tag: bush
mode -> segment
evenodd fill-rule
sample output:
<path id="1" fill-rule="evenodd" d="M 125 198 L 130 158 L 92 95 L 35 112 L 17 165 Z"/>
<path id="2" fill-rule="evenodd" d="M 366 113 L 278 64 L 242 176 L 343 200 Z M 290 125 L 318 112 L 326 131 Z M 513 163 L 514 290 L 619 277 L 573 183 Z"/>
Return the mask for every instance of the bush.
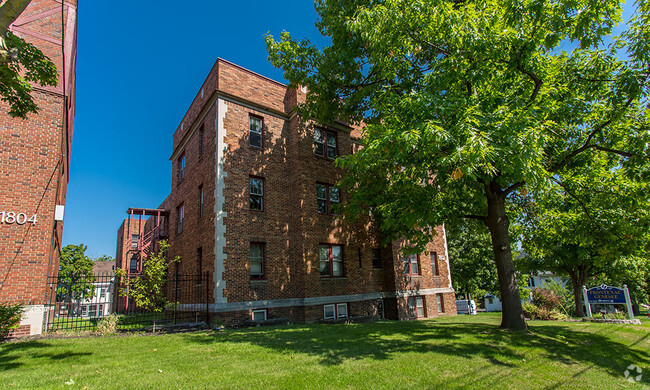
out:
<path id="1" fill-rule="evenodd" d="M 117 329 L 117 325 L 119 321 L 120 316 L 115 313 L 109 315 L 100 319 L 97 325 L 97 333 L 104 334 L 112 334 L 116 333 Z"/>
<path id="2" fill-rule="evenodd" d="M 559 310 L 561 307 L 561 299 L 552 290 L 545 288 L 532 288 L 532 303 L 538 307 L 543 308 L 550 312 L 554 310 Z"/>
<path id="3" fill-rule="evenodd" d="M 537 308 L 538 307 L 533 304 L 528 302 L 524 302 L 522 306 L 523 311 L 526 318 L 535 319 L 539 318 L 538 317 L 537 312 Z"/>
<path id="4" fill-rule="evenodd" d="M 23 311 L 23 305 L 21 304 L 0 303 L 0 340 L 6 338 L 11 330 L 19 327 L 20 321 L 22 317 Z"/>

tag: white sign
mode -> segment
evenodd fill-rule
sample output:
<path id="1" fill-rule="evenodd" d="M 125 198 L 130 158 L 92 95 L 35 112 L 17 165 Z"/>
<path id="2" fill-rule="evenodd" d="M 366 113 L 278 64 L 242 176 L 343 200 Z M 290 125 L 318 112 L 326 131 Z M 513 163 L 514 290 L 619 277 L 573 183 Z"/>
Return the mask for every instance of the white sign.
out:
<path id="1" fill-rule="evenodd" d="M 35 225 L 37 222 L 37 215 L 35 214 L 30 217 L 24 213 L 18 213 L 11 211 L 0 211 L 0 224 L 15 224 L 22 225 L 27 223 L 31 223 Z"/>

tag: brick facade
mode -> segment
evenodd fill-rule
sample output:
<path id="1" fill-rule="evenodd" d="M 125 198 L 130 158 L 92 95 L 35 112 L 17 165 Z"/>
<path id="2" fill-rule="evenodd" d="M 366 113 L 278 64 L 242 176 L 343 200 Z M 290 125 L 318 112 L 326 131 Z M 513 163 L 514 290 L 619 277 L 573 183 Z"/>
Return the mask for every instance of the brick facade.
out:
<path id="1" fill-rule="evenodd" d="M 0 302 L 22 303 L 26 305 L 26 315 L 16 335 L 41 333 L 44 317 L 53 294 L 46 290 L 47 277 L 57 275 L 63 225 L 63 221 L 55 221 L 55 207 L 65 203 L 73 128 L 75 100 L 76 42 L 76 0 L 67 0 L 63 3 L 55 0 L 33 1 L 10 28 L 15 34 L 36 45 L 55 63 L 59 74 L 58 85 L 54 87 L 42 87 L 34 84 L 32 95 L 40 110 L 37 114 L 29 114 L 27 119 L 12 118 L 7 114 L 8 106 L 0 101 L 0 211 L 5 213 L 4 223 L 0 223 Z M 10 213 L 15 213 L 16 218 L 7 219 Z"/>
<path id="2" fill-rule="evenodd" d="M 405 276 L 401 241 L 382 247 L 381 238 L 369 219 L 348 220 L 342 216 L 319 213 L 316 192 L 319 184 L 329 191 L 342 178 L 343 172 L 332 159 L 315 154 L 314 133 L 316 127 L 336 138 L 337 155 L 344 155 L 358 149 L 359 130 L 340 123 L 319 125 L 302 117 L 295 107 L 305 99 L 304 91 L 296 90 L 220 59 L 215 64 L 173 136 L 172 189 L 166 201 L 170 216 L 169 237 L 171 256 L 181 256 L 180 273 L 212 272 L 214 284 L 209 292 L 211 309 L 226 325 L 235 325 L 251 318 L 252 310 L 267 310 L 267 318 L 285 317 L 294 322 L 312 322 L 324 319 L 324 304 L 347 304 L 348 316 L 382 316 L 395 319 L 410 319 L 406 303 L 409 296 L 423 296 L 426 318 L 455 313 L 455 297 L 450 280 L 444 227 L 436 227 L 437 236 L 419 256 L 418 275 Z M 319 252 L 332 246 L 341 247 L 343 260 L 343 274 L 335 277 L 321 277 Z M 251 278 L 251 243 L 263 246 L 264 266 L 262 278 Z M 263 182 L 263 210 L 250 210 L 250 178 Z M 250 117 L 262 122 L 262 147 L 252 146 L 249 137 Z M 380 267 L 373 267 L 373 250 L 380 250 Z M 441 294 L 445 310 L 440 314 L 437 309 L 436 294 Z M 437 255 L 437 272 L 433 272 L 430 257 Z M 345 203 L 346 193 L 340 191 L 340 201 Z"/>

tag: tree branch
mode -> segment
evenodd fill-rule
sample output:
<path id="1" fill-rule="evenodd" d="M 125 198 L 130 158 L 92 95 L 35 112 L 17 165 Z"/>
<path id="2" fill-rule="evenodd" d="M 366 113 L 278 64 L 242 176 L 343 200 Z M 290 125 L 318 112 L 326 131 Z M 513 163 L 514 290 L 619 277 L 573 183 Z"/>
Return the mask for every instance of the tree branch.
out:
<path id="1" fill-rule="evenodd" d="M 14 48 L 8 48 L 6 45 L 5 38 L 7 34 L 8 27 L 16 20 L 29 4 L 31 0 L 8 0 L 0 6 L 0 64 L 5 64 L 17 60 L 17 50 Z"/>
<path id="2" fill-rule="evenodd" d="M 521 181 L 512 185 L 506 189 L 504 190 L 505 196 L 507 196 L 514 191 L 519 188 L 526 184 L 525 181 Z"/>
<path id="3" fill-rule="evenodd" d="M 473 215 L 469 214 L 470 215 L 464 215 L 463 218 L 477 220 L 484 222 L 485 222 L 487 217 L 477 215 Z"/>
<path id="4" fill-rule="evenodd" d="M 616 114 L 595 128 L 589 135 L 581 147 L 570 153 L 557 163 L 550 167 L 549 172 L 556 172 L 567 164 L 572 158 L 585 151 L 591 148 L 608 152 L 619 154 L 628 157 L 634 155 L 629 153 L 606 148 L 601 146 L 590 143 L 594 136 L 602 131 L 606 127 L 610 125 L 620 115 Z M 624 106 L 619 112 L 620 113 L 624 112 L 630 105 L 633 99 L 629 97 Z"/>

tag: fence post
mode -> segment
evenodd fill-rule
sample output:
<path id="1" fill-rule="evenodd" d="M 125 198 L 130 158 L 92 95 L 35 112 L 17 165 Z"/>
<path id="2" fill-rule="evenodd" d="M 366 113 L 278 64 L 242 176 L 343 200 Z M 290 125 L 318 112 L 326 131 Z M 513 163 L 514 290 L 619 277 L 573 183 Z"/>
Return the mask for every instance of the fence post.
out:
<path id="1" fill-rule="evenodd" d="M 205 285 L 206 294 L 205 297 L 206 307 L 205 305 L 206 313 L 206 322 L 209 327 L 211 326 L 210 320 L 209 303 L 209 289 L 210 271 L 206 271 L 205 274 L 206 278 Z"/>
<path id="2" fill-rule="evenodd" d="M 178 299 L 179 277 L 179 270 L 177 265 L 176 269 L 175 278 L 175 292 L 174 296 L 175 296 L 174 300 L 173 311 L 173 323 L 175 326 L 176 322 L 177 307 Z"/>

